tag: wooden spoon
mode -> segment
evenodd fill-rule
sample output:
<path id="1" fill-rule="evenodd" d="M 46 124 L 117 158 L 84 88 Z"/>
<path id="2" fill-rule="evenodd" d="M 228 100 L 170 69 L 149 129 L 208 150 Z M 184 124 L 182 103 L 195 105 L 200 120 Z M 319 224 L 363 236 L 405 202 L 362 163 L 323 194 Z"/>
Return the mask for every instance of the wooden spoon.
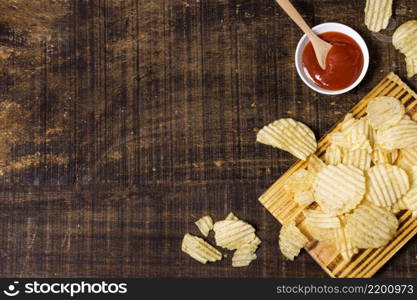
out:
<path id="1" fill-rule="evenodd" d="M 325 41 L 316 35 L 306 23 L 302 17 L 290 2 L 289 0 L 275 0 L 289 16 L 300 28 L 307 36 L 311 42 L 314 49 L 317 60 L 320 66 L 324 70 L 326 67 L 326 58 L 329 51 L 332 46 L 331 44 Z"/>

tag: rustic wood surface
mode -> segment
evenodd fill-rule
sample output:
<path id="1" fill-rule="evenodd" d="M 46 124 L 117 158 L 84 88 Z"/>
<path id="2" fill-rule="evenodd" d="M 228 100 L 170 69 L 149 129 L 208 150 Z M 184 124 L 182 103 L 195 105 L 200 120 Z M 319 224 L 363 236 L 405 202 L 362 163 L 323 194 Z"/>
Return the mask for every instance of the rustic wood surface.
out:
<path id="1" fill-rule="evenodd" d="M 265 124 L 281 117 L 293 117 L 311 126 L 319 138 L 391 70 L 397 73 L 413 88 L 417 89 L 417 79 L 407 80 L 404 59 L 389 43 L 394 27 L 417 16 L 417 1 L 396 0 L 390 28 L 379 35 L 369 32 L 363 24 L 364 0 L 292 1 L 311 25 L 331 21 L 346 23 L 363 35 L 370 49 L 371 59 L 369 73 L 357 89 L 343 96 L 324 96 L 312 92 L 298 79 L 293 62 L 293 54 L 301 32 L 271 0 L 1 0 L 0 8 L 0 276 L 26 277 L 30 276 L 55 277 L 326 277 L 324 272 L 305 252 L 294 262 L 285 261 L 277 250 L 277 235 L 280 225 L 256 200 L 296 160 L 288 154 L 254 143 L 256 131 Z M 259 258 L 247 268 L 233 269 L 229 257 L 218 263 L 201 266 L 180 251 L 181 238 L 185 232 L 198 233 L 193 223 L 198 217 L 208 214 L 219 220 L 230 211 L 255 225 L 263 242 L 257 253 Z M 414 238 L 376 275 L 386 277 L 417 277 L 417 246 Z"/>

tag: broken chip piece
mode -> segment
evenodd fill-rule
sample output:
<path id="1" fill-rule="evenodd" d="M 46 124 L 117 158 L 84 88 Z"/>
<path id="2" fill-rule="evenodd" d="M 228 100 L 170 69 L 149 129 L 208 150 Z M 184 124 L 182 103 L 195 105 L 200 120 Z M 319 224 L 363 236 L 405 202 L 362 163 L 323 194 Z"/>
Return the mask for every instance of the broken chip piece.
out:
<path id="1" fill-rule="evenodd" d="M 308 241 L 307 237 L 303 234 L 301 232 L 296 226 L 294 221 L 283 225 L 281 228 L 279 236 L 279 247 L 283 255 L 290 260 L 294 260 L 295 257 L 299 255 L 300 250 L 306 245 Z"/>
<path id="2" fill-rule="evenodd" d="M 201 263 L 214 262 L 222 259 L 222 254 L 218 250 L 208 243 L 201 238 L 192 235 L 188 233 L 184 235 L 181 247 L 182 251 L 186 253 L 193 258 Z"/>
<path id="3" fill-rule="evenodd" d="M 204 216 L 195 222 L 195 224 L 203 235 L 206 237 L 207 237 L 211 229 L 212 231 L 213 227 L 213 221 L 211 217 L 209 216 Z"/>
<path id="4" fill-rule="evenodd" d="M 215 223 L 213 229 L 215 233 L 215 240 L 217 245 L 230 250 L 234 250 L 245 244 L 252 242 L 256 238 L 255 231 L 254 227 L 247 223 L 241 220 L 223 220 Z"/>

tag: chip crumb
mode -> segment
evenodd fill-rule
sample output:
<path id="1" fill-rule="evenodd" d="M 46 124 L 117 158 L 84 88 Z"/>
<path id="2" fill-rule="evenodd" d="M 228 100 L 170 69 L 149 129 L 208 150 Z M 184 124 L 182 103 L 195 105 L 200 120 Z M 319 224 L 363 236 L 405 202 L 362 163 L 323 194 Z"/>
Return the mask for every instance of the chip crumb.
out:
<path id="1" fill-rule="evenodd" d="M 219 168 L 222 167 L 223 163 L 221 160 L 217 160 L 215 161 L 214 162 L 215 166 Z"/>
<path id="2" fill-rule="evenodd" d="M 209 216 L 204 216 L 195 222 L 195 224 L 203 235 L 206 237 L 207 237 L 209 233 L 213 228 L 213 221 L 211 217 Z"/>
<path id="3" fill-rule="evenodd" d="M 226 216 L 225 220 L 239 220 L 238 217 L 235 216 L 233 212 L 231 212 Z"/>

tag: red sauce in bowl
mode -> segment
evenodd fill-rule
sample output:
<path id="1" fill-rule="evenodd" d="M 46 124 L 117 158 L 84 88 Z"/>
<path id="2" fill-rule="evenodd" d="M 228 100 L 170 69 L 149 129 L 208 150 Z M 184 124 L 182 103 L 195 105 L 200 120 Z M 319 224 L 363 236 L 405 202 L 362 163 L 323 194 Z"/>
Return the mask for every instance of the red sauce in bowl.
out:
<path id="1" fill-rule="evenodd" d="M 348 87 L 355 82 L 360 75 L 364 64 L 364 59 L 362 51 L 360 47 L 353 39 L 346 35 L 338 32 L 327 32 L 319 35 L 324 40 L 332 44 L 332 47 L 329 52 L 326 59 L 326 68 L 324 71 L 318 63 L 311 42 L 306 45 L 303 52 L 302 57 L 303 66 L 306 72 L 315 83 L 318 86 L 327 90 L 340 90 Z"/>

